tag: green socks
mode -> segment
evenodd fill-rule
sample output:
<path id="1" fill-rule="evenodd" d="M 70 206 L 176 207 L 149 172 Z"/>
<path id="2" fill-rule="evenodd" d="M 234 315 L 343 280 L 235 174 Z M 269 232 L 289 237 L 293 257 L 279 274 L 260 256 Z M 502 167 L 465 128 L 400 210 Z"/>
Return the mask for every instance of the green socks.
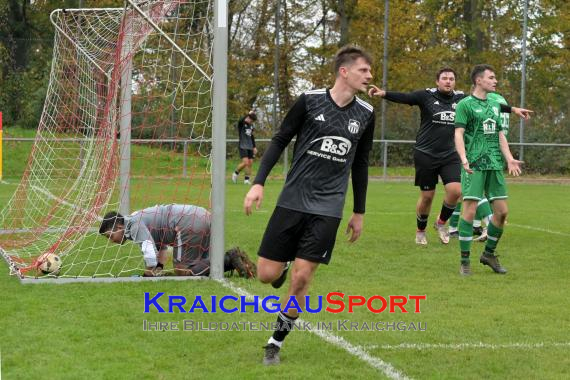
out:
<path id="1" fill-rule="evenodd" d="M 469 263 L 469 258 L 473 237 L 473 224 L 464 220 L 462 217 L 459 222 L 459 239 L 461 254 L 461 263 Z"/>

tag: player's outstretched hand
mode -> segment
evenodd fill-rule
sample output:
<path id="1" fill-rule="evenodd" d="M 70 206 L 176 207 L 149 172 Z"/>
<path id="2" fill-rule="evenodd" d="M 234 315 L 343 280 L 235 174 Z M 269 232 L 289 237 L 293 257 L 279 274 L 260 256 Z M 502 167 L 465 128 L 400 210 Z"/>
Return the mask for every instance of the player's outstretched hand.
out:
<path id="1" fill-rule="evenodd" d="M 384 97 L 386 93 L 385 91 L 374 85 L 370 85 L 370 87 L 368 91 L 368 95 L 371 97 L 376 96 Z"/>
<path id="2" fill-rule="evenodd" d="M 531 112 L 532 114 L 534 111 L 527 109 L 516 107 L 511 107 L 512 114 L 513 113 L 514 113 L 525 120 L 529 120 L 531 116 Z"/>
<path id="3" fill-rule="evenodd" d="M 244 200 L 244 211 L 248 216 L 252 214 L 252 206 L 255 201 L 256 209 L 257 211 L 262 203 L 264 190 L 263 186 L 258 184 L 254 184 L 250 189 L 247 194 Z"/>
<path id="4" fill-rule="evenodd" d="M 507 162 L 508 166 L 508 173 L 514 176 L 519 176 L 522 171 L 521 165 L 525 162 L 514 159 L 511 160 Z"/>
<path id="5" fill-rule="evenodd" d="M 348 241 L 352 243 L 353 242 L 357 240 L 360 236 L 362 232 L 363 226 L 363 219 L 364 215 L 362 214 L 353 213 L 352 217 L 349 221 L 346 231 L 347 236 L 348 235 L 350 234 Z"/>

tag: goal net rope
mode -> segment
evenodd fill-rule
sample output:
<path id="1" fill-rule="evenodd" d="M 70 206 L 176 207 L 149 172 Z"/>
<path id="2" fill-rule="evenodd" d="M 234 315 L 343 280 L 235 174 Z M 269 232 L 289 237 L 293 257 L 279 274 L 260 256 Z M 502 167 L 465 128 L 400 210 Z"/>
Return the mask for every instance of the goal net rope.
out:
<path id="1" fill-rule="evenodd" d="M 128 1 L 125 9 L 82 9 L 56 10 L 50 16 L 55 29 L 54 49 L 47 95 L 26 170 L 17 189 L 0 213 L 0 251 L 9 264 L 12 273 L 22 277 L 37 278 L 36 266 L 50 253 L 58 255 L 63 263 L 58 277 L 126 277 L 139 274 L 144 266 L 140 249 L 136 244 L 118 246 L 97 234 L 103 214 L 110 210 L 131 212 L 158 204 L 176 203 L 210 207 L 210 168 L 212 101 L 212 55 L 213 33 L 211 0 L 188 0 L 142 1 Z"/>

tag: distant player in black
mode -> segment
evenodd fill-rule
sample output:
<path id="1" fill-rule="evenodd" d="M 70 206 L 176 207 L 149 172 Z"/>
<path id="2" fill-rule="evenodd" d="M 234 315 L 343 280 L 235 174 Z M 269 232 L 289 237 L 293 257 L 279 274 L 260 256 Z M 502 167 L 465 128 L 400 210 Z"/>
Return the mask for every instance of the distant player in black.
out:
<path id="1" fill-rule="evenodd" d="M 458 102 L 465 96 L 463 92 L 455 90 L 455 72 L 450 68 L 443 68 L 436 73 L 436 88 L 430 88 L 409 93 L 405 93 L 382 90 L 375 86 L 368 92 L 372 96 L 379 96 L 391 101 L 419 107 L 421 112 L 421 121 L 414 149 L 414 160 L 416 172 L 415 183 L 420 189 L 420 196 L 416 206 L 417 220 L 416 243 L 422 245 L 427 245 L 425 231 L 439 175 L 444 185 L 446 193 L 439 217 L 435 224 L 438 231 L 441 242 L 445 244 L 449 244 L 449 236 L 445 224 L 452 214 L 461 194 L 461 172 L 460 161 L 454 147 L 454 126 L 455 108 Z"/>
<path id="2" fill-rule="evenodd" d="M 286 116 L 263 158 L 253 186 L 244 199 L 244 208 L 247 215 L 252 214 L 252 205 L 260 206 L 263 198 L 265 180 L 286 146 L 296 136 L 291 168 L 273 214 L 268 224 L 259 250 L 258 277 L 263 283 L 270 283 L 277 288 L 284 284 L 289 262 L 293 262 L 290 287 L 277 319 L 279 328 L 269 340 L 265 350 L 264 364 L 279 364 L 279 351 L 287 334 L 298 315 L 297 310 L 291 309 L 286 313 L 282 310 L 292 295 L 303 310 L 305 306 L 305 296 L 319 264 L 328 264 L 335 244 L 336 234 L 342 215 L 349 178 L 351 173 L 354 198 L 353 213 L 348 223 L 347 234 L 351 233 L 349 240 L 353 242 L 358 239 L 362 231 L 368 180 L 369 152 L 372 146 L 375 119 L 372 106 L 355 96 L 358 91 L 365 92 L 371 80 L 371 59 L 367 53 L 357 47 L 347 46 L 338 51 L 334 60 L 336 77 L 334 86 L 330 89 L 307 91 L 299 97 Z"/>
<path id="3" fill-rule="evenodd" d="M 254 135 L 254 123 L 257 119 L 256 115 L 252 110 L 248 114 L 240 119 L 237 124 L 237 128 L 239 136 L 239 150 L 241 161 L 232 174 L 232 181 L 236 183 L 241 170 L 245 168 L 245 173 L 244 184 L 250 185 L 250 178 L 252 171 L 253 159 L 257 153 Z"/>

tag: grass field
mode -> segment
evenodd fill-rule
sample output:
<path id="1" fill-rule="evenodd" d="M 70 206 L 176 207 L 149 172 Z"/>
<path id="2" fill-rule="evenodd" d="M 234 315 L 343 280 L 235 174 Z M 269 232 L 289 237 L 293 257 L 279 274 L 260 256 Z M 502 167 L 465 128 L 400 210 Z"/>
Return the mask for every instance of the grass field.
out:
<path id="1" fill-rule="evenodd" d="M 334 315 L 326 312 L 302 317 L 313 323 L 348 319 L 354 322 L 420 322 L 428 327 L 425 331 L 330 331 L 327 338 L 335 344 L 307 331 L 292 331 L 282 351 L 282 365 L 269 369 L 261 365 L 262 348 L 270 333 L 261 331 L 203 332 L 182 331 L 156 332 L 143 331 L 143 321 L 179 322 L 189 319 L 206 322 L 273 322 L 276 315 L 263 313 L 227 314 L 215 313 L 175 314 L 143 313 L 144 292 L 164 292 L 168 295 L 201 296 L 236 294 L 232 289 L 212 281 L 98 284 L 21 285 L 17 279 L 9 276 L 7 267 L 2 260 L 0 319 L 3 327 L 0 335 L 2 379 L 52 378 L 138 379 L 327 378 L 385 378 L 478 379 L 482 378 L 563 379 L 570 373 L 570 316 L 568 312 L 568 279 L 570 232 L 567 221 L 570 208 L 565 198 L 570 188 L 564 185 L 511 184 L 509 223 L 499 249 L 503 264 L 510 270 L 506 276 L 500 276 L 477 264 L 470 279 L 458 275 L 458 243 L 454 240 L 448 247 L 437 244 L 434 230 L 429 230 L 430 245 L 426 248 L 414 245 L 416 190 L 410 183 L 371 181 L 364 234 L 356 244 L 347 244 L 343 232 L 347 219 L 342 222 L 331 265 L 319 269 L 310 294 L 321 295 L 334 291 L 363 296 L 425 294 L 421 314 L 374 314 L 364 309 Z M 268 183 L 263 208 L 248 219 L 241 208 L 246 186 L 228 183 L 226 245 L 238 245 L 254 256 L 282 183 L 274 180 Z M 229 284 L 253 295 L 283 294 L 254 281 L 232 278 Z M 0 184 L 0 203 L 4 203 L 16 186 L 9 179 L 8 184 Z M 345 216 L 350 214 L 351 198 L 349 194 Z M 483 245 L 475 245 L 474 255 L 479 255 Z"/>

